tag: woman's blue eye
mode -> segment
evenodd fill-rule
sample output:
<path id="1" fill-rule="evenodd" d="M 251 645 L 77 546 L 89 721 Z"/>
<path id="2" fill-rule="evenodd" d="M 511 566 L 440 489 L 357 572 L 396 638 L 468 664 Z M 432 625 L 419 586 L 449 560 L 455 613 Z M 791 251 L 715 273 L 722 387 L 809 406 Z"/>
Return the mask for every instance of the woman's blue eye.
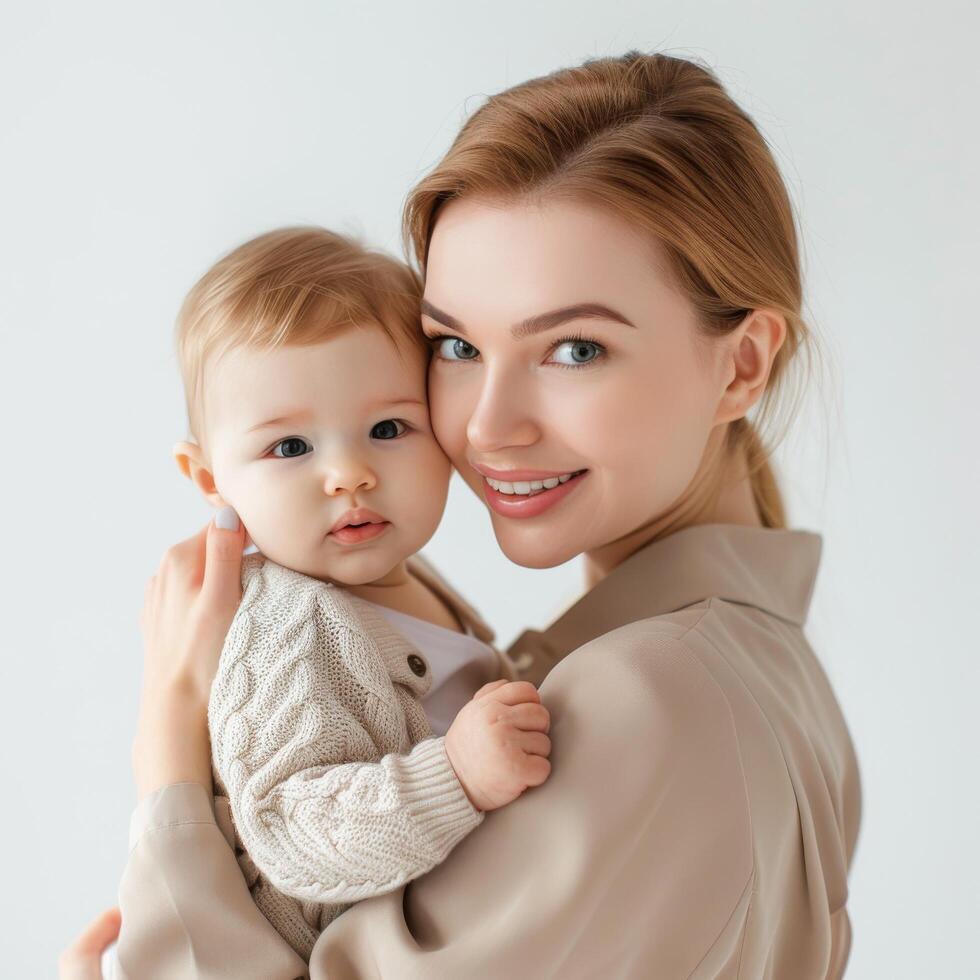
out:
<path id="1" fill-rule="evenodd" d="M 438 356 L 447 360 L 472 360 L 479 352 L 475 347 L 462 339 L 447 336 L 436 338 L 436 351 Z"/>
<path id="2" fill-rule="evenodd" d="M 392 419 L 388 419 L 378 423 L 371 430 L 371 438 L 387 440 L 396 438 L 407 430 L 403 423 L 398 420 Z"/>
<path id="3" fill-rule="evenodd" d="M 289 437 L 280 441 L 272 450 L 273 454 L 282 458 L 295 458 L 306 454 L 312 451 L 312 446 L 305 440 L 299 437 Z M 280 447 L 284 450 L 282 454 L 276 452 Z"/>
<path id="4" fill-rule="evenodd" d="M 605 349 L 601 344 L 584 338 L 566 337 L 556 343 L 555 352 L 559 355 L 555 362 L 564 367 L 577 367 L 589 365 L 606 355 Z M 461 338 L 443 335 L 430 338 L 437 357 L 449 361 L 470 361 L 479 355 L 479 350 L 471 344 Z M 563 360 L 562 353 L 566 354 Z"/>
<path id="5" fill-rule="evenodd" d="M 556 349 L 555 353 L 566 350 L 570 360 L 558 360 L 557 363 L 569 366 L 575 366 L 587 364 L 596 360 L 603 353 L 603 348 L 598 344 L 591 341 L 570 339 L 559 343 Z"/>

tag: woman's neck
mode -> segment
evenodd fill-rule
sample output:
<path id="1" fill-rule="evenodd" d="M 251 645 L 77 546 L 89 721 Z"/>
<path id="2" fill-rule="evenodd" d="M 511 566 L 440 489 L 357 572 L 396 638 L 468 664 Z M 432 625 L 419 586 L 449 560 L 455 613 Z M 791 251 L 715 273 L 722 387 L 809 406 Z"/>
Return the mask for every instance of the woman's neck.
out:
<path id="1" fill-rule="evenodd" d="M 763 526 L 757 509 L 743 453 L 726 462 L 720 460 L 725 432 L 725 427 L 717 427 L 713 432 L 698 472 L 678 501 L 667 512 L 624 536 L 585 553 L 586 590 L 590 590 L 617 566 L 648 543 L 689 526 L 700 524 L 724 523 L 754 526 Z"/>

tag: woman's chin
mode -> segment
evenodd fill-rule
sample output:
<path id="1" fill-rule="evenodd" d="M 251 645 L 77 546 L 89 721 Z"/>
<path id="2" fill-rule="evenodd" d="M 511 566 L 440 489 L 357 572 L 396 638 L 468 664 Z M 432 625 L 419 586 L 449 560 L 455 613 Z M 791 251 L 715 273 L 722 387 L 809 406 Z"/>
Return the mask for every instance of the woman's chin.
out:
<path id="1" fill-rule="evenodd" d="M 492 514 L 492 521 L 494 532 L 499 548 L 509 560 L 522 567 L 542 569 L 556 567 L 576 558 L 585 548 L 585 542 L 556 536 L 554 531 L 544 527 L 530 527 L 526 523 Z"/>

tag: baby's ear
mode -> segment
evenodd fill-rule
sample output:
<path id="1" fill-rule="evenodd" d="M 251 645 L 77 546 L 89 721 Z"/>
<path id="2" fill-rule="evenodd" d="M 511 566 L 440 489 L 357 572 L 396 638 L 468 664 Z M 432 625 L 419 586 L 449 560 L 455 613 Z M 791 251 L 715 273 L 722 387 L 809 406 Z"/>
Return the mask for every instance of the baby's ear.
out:
<path id="1" fill-rule="evenodd" d="M 207 501 L 216 507 L 222 507 L 226 503 L 217 491 L 212 473 L 208 467 L 207 462 L 200 447 L 195 443 L 182 441 L 175 444 L 172 451 L 173 456 L 180 472 L 191 480 L 198 488 Z"/>

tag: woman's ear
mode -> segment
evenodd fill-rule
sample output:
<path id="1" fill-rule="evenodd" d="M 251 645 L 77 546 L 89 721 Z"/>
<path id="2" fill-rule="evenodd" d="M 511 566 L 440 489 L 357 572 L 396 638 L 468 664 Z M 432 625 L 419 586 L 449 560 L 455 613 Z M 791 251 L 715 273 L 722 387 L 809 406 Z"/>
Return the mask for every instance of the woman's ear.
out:
<path id="1" fill-rule="evenodd" d="M 173 456 L 181 473 L 192 481 L 198 488 L 209 503 L 216 507 L 226 506 L 226 502 L 217 491 L 212 473 L 208 466 L 201 447 L 195 443 L 182 441 L 175 444 L 172 451 Z"/>
<path id="2" fill-rule="evenodd" d="M 761 397 L 765 389 L 776 354 L 785 340 L 787 327 L 784 315 L 771 310 L 759 309 L 750 312 L 735 331 L 725 338 L 726 345 L 725 364 L 729 380 L 718 406 L 715 419 L 715 425 L 742 418 Z"/>

